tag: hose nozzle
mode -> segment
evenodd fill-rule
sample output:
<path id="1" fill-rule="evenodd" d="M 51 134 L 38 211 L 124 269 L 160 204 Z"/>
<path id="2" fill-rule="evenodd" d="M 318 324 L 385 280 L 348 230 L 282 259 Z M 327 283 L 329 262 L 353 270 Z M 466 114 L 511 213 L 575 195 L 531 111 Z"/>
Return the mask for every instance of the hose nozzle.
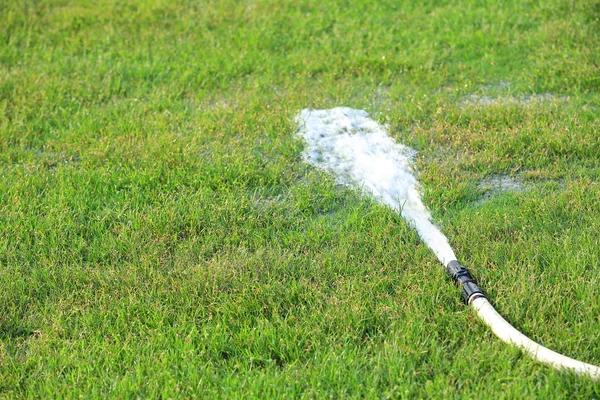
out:
<path id="1" fill-rule="evenodd" d="M 481 297 L 485 297 L 484 293 L 477 285 L 467 269 L 457 261 L 455 260 L 449 262 L 446 268 L 448 273 L 456 284 L 462 288 L 462 296 L 466 304 L 470 304 L 472 300 Z"/>

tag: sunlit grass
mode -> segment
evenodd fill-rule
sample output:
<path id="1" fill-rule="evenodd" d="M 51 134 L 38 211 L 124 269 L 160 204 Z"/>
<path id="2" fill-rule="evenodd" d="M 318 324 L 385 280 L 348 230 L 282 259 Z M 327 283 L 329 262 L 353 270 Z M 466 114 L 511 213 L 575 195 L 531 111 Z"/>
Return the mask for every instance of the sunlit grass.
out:
<path id="1" fill-rule="evenodd" d="M 302 142 L 295 136 L 294 115 L 305 107 L 326 108 L 343 105 L 363 109 L 390 127 L 391 135 L 419 151 L 416 163 L 426 202 L 456 251 L 506 318 L 534 339 L 572 357 L 600 365 L 599 134 L 599 3 L 595 1 L 535 3 L 518 1 L 491 2 L 233 1 L 176 2 L 144 0 L 121 2 L 0 1 L 0 351 L 0 397 L 58 398 L 327 397 L 455 398 L 589 398 L 600 397 L 599 384 L 539 364 L 497 340 L 465 305 L 431 252 L 399 215 L 345 188 L 301 161 Z M 494 190 L 481 184 L 505 176 L 523 183 L 523 190 Z"/>

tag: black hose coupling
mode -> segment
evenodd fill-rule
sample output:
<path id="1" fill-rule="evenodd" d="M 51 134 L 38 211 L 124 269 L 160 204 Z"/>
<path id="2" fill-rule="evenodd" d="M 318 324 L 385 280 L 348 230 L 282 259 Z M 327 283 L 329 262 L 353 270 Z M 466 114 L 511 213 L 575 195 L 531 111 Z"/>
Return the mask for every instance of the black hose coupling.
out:
<path id="1" fill-rule="evenodd" d="M 476 298 L 485 297 L 484 293 L 477 285 L 467 269 L 455 260 L 454 260 L 447 264 L 447 271 L 455 283 L 462 288 L 462 296 L 466 304 L 470 304 L 470 302 Z"/>

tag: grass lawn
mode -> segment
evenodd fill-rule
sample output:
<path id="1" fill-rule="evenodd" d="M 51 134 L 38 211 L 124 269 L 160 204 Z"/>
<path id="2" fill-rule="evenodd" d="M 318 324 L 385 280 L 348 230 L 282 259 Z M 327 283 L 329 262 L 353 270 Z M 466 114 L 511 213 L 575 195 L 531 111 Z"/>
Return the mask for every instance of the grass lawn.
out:
<path id="1" fill-rule="evenodd" d="M 168 1 L 0 0 L 0 398 L 600 398 L 600 383 L 546 367 L 499 341 L 462 300 L 437 259 L 399 215 L 342 186 L 301 160 L 303 143 L 295 135 L 294 115 L 304 108 L 329 108 L 342 105 L 366 110 L 378 121 L 389 124 L 391 136 L 419 151 L 416 162 L 424 199 L 464 265 L 470 269 L 500 312 L 522 332 L 558 352 L 600 366 L 600 0 L 549 1 L 247 0 Z"/>

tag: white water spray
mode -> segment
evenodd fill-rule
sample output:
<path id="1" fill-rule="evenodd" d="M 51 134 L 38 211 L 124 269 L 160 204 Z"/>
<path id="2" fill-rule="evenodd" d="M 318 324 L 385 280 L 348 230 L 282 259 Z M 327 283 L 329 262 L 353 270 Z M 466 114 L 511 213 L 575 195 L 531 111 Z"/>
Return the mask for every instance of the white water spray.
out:
<path id="1" fill-rule="evenodd" d="M 411 171 L 411 161 L 415 154 L 414 150 L 397 143 L 387 135 L 385 128 L 369 118 L 367 112 L 344 107 L 340 107 L 328 110 L 303 110 L 296 118 L 299 128 L 299 133 L 307 143 L 303 156 L 307 162 L 332 174 L 337 182 L 360 188 L 378 201 L 401 213 L 415 228 L 424 242 L 432 249 L 440 261 L 450 270 L 452 261 L 461 267 L 456 261 L 455 255 L 446 238 L 431 221 L 430 213 L 421 201 L 418 182 Z M 507 343 L 518 346 L 538 360 L 559 369 L 567 369 L 577 373 L 586 375 L 593 379 L 600 379 L 600 367 L 575 360 L 555 352 L 531 340 L 510 325 L 493 307 L 483 295 L 469 297 L 469 302 L 475 309 L 480 317 L 498 337 Z"/>
<path id="2" fill-rule="evenodd" d="M 418 182 L 412 172 L 411 167 L 412 160 L 416 152 L 410 148 L 396 142 L 387 133 L 384 127 L 368 117 L 367 112 L 344 107 L 340 107 L 329 110 L 304 110 L 296 117 L 300 128 L 299 133 L 305 140 L 307 145 L 304 152 L 304 157 L 307 162 L 332 174 L 339 183 L 361 188 L 381 203 L 389 206 L 398 212 L 413 225 L 422 239 L 434 252 L 440 261 L 445 265 L 456 258 L 448 240 L 431 221 L 430 213 L 421 201 Z"/>

